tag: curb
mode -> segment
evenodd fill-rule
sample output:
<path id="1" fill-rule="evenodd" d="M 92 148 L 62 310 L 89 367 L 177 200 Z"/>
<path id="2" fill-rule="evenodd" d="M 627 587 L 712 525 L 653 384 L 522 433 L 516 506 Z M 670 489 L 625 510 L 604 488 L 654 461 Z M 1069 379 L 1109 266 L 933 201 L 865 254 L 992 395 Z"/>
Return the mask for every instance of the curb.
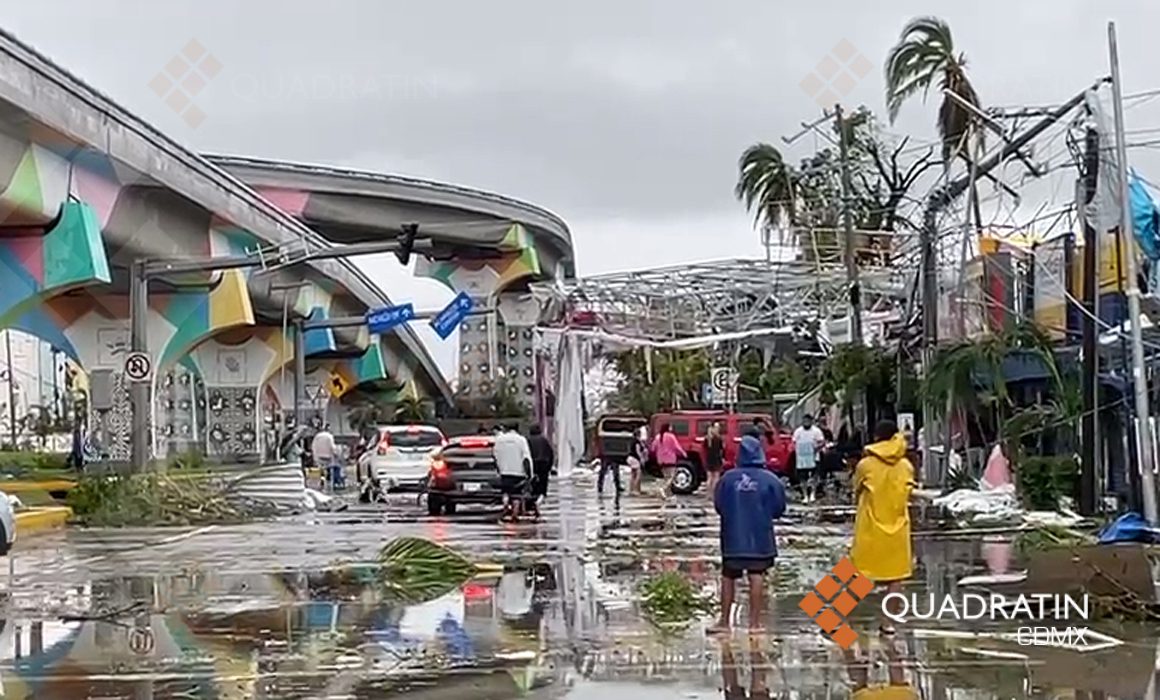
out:
<path id="1" fill-rule="evenodd" d="M 33 534 L 63 527 L 72 515 L 71 508 L 64 506 L 51 506 L 40 508 L 34 508 L 19 512 L 15 514 L 15 521 L 18 539 Z"/>
<path id="2" fill-rule="evenodd" d="M 7 493 L 14 494 L 31 491 L 42 491 L 46 492 L 63 491 L 67 491 L 76 487 L 77 482 L 69 480 L 27 481 L 15 481 L 0 481 L 0 491 Z"/>

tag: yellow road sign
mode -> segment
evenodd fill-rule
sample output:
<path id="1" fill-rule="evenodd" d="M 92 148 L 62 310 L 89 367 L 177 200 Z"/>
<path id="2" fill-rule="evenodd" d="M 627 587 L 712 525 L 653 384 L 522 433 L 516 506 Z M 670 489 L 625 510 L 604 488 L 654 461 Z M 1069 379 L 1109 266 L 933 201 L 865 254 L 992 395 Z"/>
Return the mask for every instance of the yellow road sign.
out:
<path id="1" fill-rule="evenodd" d="M 339 397 L 345 393 L 349 387 L 349 385 L 343 377 L 336 373 L 332 373 L 327 386 L 332 396 Z"/>

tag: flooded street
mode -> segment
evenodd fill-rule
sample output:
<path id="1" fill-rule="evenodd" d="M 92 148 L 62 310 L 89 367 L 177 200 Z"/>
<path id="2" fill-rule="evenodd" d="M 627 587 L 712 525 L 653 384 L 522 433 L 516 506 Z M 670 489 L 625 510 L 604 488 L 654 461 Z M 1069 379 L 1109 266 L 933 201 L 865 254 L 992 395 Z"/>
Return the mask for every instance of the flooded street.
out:
<path id="1" fill-rule="evenodd" d="M 377 698 L 484 698 L 547 697 L 580 700 L 722 697 L 722 689 L 738 687 L 752 696 L 811 698 L 872 697 L 976 698 L 1151 697 L 1158 642 L 1154 630 L 1100 627 L 1126 643 L 1108 650 L 1081 652 L 1018 645 L 989 634 L 1014 630 L 971 628 L 984 636 L 950 635 L 950 626 L 902 626 L 896 639 L 877 637 L 871 604 L 853 612 L 860 657 L 850 660 L 797 606 L 803 595 L 846 552 L 848 527 L 814 510 L 793 509 L 778 534 L 782 552 L 765 634 L 721 639 L 705 636 L 706 620 L 662 634 L 644 619 L 636 597 L 639 584 L 657 571 L 679 569 L 708 591 L 716 592 L 717 560 L 716 519 L 703 496 L 663 503 L 653 497 L 598 500 L 590 480 L 560 483 L 538 523 L 500 525 L 494 512 L 469 512 L 452 518 L 429 518 L 413 497 L 338 513 L 227 527 L 175 530 L 66 531 L 20 542 L 2 582 L 7 611 L 0 636 L 3 698 Z M 372 562 L 385 541 L 409 533 L 449 544 L 483 567 L 483 575 L 439 600 L 411 607 L 383 599 L 373 584 Z M 942 533 L 918 538 L 918 574 L 906 591 L 948 593 L 962 576 L 1013 569 L 1020 564 L 1008 540 L 950 539 Z"/>

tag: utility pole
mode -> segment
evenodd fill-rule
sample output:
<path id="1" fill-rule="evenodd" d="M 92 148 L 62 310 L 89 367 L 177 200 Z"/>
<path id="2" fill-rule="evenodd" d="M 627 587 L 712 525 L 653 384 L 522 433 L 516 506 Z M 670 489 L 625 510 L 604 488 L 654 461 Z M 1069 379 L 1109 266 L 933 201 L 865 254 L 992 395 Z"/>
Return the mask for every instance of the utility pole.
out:
<path id="1" fill-rule="evenodd" d="M 1130 323 L 1138 444 L 1144 515 L 1148 522 L 1154 526 L 1158 524 L 1157 497 L 1153 472 L 1154 462 L 1147 380 L 1141 328 L 1140 290 L 1138 281 L 1131 210 L 1120 71 L 1115 23 L 1108 22 L 1109 56 L 1112 86 L 1117 165 L 1120 189 L 1121 212 L 1120 229 L 1129 249 L 1125 256 L 1127 283 L 1128 314 Z"/>
<path id="2" fill-rule="evenodd" d="M 847 125 L 844 120 L 841 105 L 836 103 L 834 114 L 839 136 L 839 154 L 840 158 L 842 215 L 845 238 L 844 252 L 851 317 L 851 342 L 856 346 L 863 345 L 860 290 L 859 283 L 852 206 L 852 191 L 850 167 L 848 161 L 849 141 Z"/>
<path id="3" fill-rule="evenodd" d="M 933 362 L 938 336 L 938 303 L 937 264 L 938 216 L 940 212 L 966 190 L 975 178 L 970 172 L 934 190 L 928 198 L 924 211 L 922 227 L 920 231 L 923 330 L 922 339 L 922 369 L 924 375 L 929 372 Z M 1018 153 L 1020 149 L 1081 103 L 1086 95 L 1085 89 L 1004 145 L 997 153 L 978 164 L 975 177 L 983 177 L 1005 160 Z M 930 475 L 933 457 L 931 442 L 933 431 L 924 427 L 925 439 L 922 456 L 924 473 Z M 923 405 L 924 426 L 931 424 L 931 417 L 937 413 L 937 409 L 928 398 Z"/>
<path id="4" fill-rule="evenodd" d="M 1081 471 L 1079 509 L 1080 514 L 1090 516 L 1096 513 L 1096 484 L 1098 445 L 1098 330 L 1097 326 L 1098 310 L 1096 291 L 1099 284 L 1097 257 L 1099 236 L 1084 214 L 1086 205 L 1091 202 L 1097 189 L 1100 145 L 1098 133 L 1093 127 L 1086 130 L 1084 158 L 1081 172 L 1082 178 L 1077 184 L 1077 210 L 1080 214 L 1083 232 L 1083 305 L 1085 310 L 1082 332 L 1082 356 L 1083 362 Z"/>

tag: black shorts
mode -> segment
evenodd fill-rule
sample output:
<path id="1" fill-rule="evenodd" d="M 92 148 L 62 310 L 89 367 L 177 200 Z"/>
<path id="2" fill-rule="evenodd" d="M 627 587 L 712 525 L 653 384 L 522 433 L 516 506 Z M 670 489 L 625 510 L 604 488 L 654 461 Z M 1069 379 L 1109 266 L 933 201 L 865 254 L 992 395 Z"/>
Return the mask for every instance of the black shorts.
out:
<path id="1" fill-rule="evenodd" d="M 523 495 L 527 480 L 525 477 L 517 476 L 501 475 L 501 490 L 504 495 Z"/>
<path id="2" fill-rule="evenodd" d="M 758 558 L 744 557 L 725 557 L 722 561 L 722 574 L 725 578 L 734 579 L 741 578 L 744 574 L 753 575 L 762 575 L 775 565 L 775 557 Z"/>

